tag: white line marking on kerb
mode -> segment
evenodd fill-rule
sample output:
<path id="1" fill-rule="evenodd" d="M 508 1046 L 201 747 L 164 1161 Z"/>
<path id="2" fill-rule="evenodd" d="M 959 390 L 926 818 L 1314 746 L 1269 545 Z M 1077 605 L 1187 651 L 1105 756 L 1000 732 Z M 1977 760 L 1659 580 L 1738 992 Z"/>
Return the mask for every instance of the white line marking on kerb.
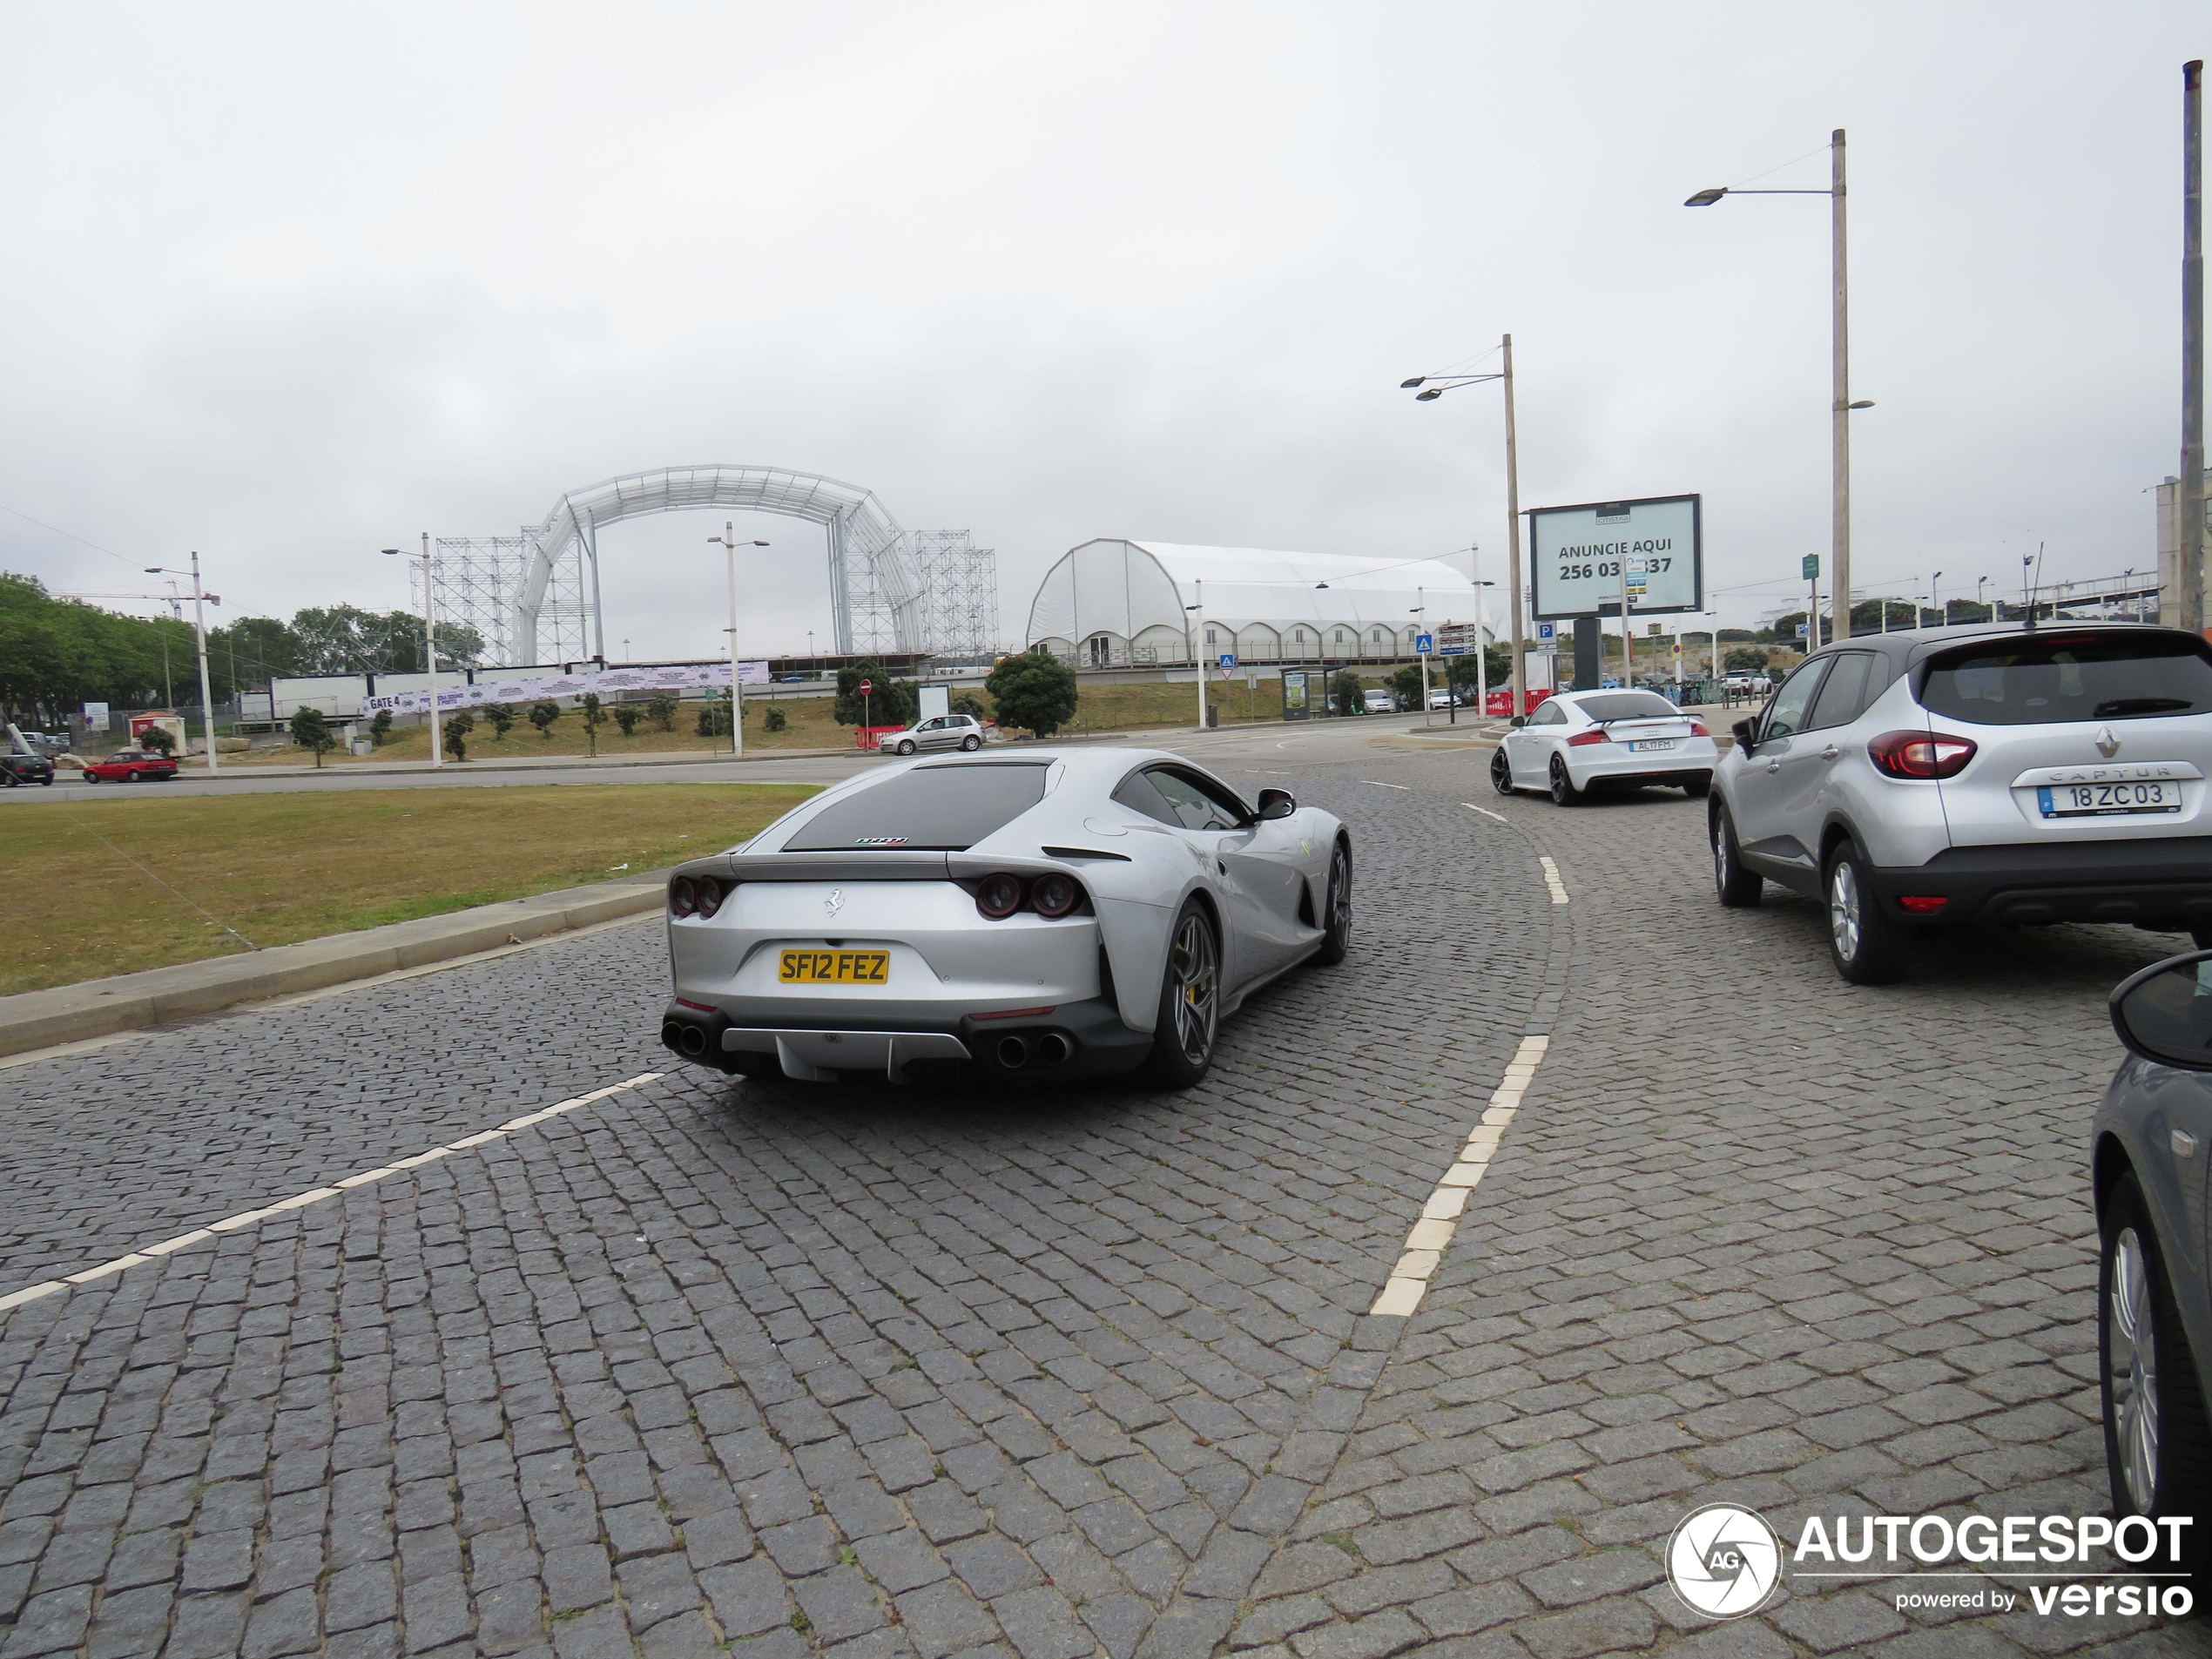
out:
<path id="1" fill-rule="evenodd" d="M 1510 822 L 1503 815 L 1473 803 L 1461 803 L 1464 807 L 1502 824 Z"/>
<path id="2" fill-rule="evenodd" d="M 1539 860 L 1552 902 L 1555 905 L 1564 905 L 1569 902 L 1568 892 L 1561 879 L 1555 864 L 1550 857 L 1540 855 Z"/>
<path id="3" fill-rule="evenodd" d="M 1362 779 L 1361 782 L 1370 786 L 1403 791 L 1409 791 L 1411 786 L 1396 785 L 1378 780 Z"/>
<path id="4" fill-rule="evenodd" d="M 341 1193 L 490 1143 L 610 1096 L 658 1080 L 664 1074 L 649 1072 L 509 1120 L 502 1125 L 282 1199 L 265 1206 L 235 1214 L 108 1261 L 0 1296 L 0 1312 L 111 1275 L 218 1237 L 338 1197 Z"/>
<path id="5" fill-rule="evenodd" d="M 1549 1043 L 1547 1035 L 1525 1036 L 1477 1123 L 1471 1130 L 1458 1158 L 1436 1185 L 1405 1241 L 1400 1258 L 1371 1308 L 1370 1315 L 1409 1316 L 1416 1312 L 1474 1190 L 1481 1180 Z"/>

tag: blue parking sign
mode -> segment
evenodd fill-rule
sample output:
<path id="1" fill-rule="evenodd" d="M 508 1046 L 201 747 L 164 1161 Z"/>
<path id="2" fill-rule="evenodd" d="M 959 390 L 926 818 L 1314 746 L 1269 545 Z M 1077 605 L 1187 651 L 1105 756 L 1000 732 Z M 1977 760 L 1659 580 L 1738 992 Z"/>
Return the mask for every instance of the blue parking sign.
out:
<path id="1" fill-rule="evenodd" d="M 1539 622 L 1536 625 L 1536 637 L 1540 640 L 1552 640 L 1555 638 L 1555 624 L 1551 622 Z"/>

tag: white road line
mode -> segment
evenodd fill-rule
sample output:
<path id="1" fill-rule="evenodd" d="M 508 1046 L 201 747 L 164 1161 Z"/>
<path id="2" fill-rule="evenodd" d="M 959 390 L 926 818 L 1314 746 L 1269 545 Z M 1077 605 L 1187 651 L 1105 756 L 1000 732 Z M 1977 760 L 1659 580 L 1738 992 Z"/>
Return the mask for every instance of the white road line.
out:
<path id="1" fill-rule="evenodd" d="M 1470 803 L 1462 803 L 1463 806 L 1501 823 L 1507 823 L 1510 821 L 1502 815 L 1489 809 Z"/>
<path id="2" fill-rule="evenodd" d="M 86 1284 L 261 1221 L 341 1196 L 343 1192 L 502 1138 L 507 1136 L 591 1103 L 659 1079 L 664 1074 L 648 1072 L 509 1120 L 502 1125 L 285 1198 L 209 1223 L 204 1226 L 116 1258 L 0 1296 L 0 1312 L 78 1285 Z"/>
<path id="3" fill-rule="evenodd" d="M 1370 1310 L 1371 1316 L 1408 1317 L 1416 1312 L 1472 1196 L 1496 1153 L 1505 1130 L 1511 1123 L 1522 1096 L 1548 1048 L 1548 1036 L 1524 1036 L 1477 1123 L 1471 1128 L 1458 1158 L 1438 1183 L 1406 1238 L 1399 1258 Z"/>
<path id="4" fill-rule="evenodd" d="M 1563 906 L 1569 902 L 1569 896 L 1561 879 L 1555 864 L 1550 857 L 1540 855 L 1539 860 L 1552 903 Z"/>
<path id="5" fill-rule="evenodd" d="M 1396 785 L 1378 780 L 1362 779 L 1361 782 L 1371 786 L 1401 791 L 1409 791 L 1411 786 Z"/>

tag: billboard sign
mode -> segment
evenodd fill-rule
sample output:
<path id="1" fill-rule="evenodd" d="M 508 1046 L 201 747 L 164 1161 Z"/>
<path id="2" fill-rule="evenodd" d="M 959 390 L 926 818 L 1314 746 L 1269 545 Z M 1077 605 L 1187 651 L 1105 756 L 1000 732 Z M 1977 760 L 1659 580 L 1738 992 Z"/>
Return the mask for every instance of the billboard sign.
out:
<path id="1" fill-rule="evenodd" d="M 1302 720 L 1311 718 L 1308 671 L 1304 670 L 1284 670 L 1281 676 L 1285 720 Z"/>
<path id="2" fill-rule="evenodd" d="M 1695 494 L 1530 510 L 1533 610 L 1539 620 L 1619 614 L 1624 579 L 1632 612 L 1648 614 L 1703 610 L 1701 496 Z"/>

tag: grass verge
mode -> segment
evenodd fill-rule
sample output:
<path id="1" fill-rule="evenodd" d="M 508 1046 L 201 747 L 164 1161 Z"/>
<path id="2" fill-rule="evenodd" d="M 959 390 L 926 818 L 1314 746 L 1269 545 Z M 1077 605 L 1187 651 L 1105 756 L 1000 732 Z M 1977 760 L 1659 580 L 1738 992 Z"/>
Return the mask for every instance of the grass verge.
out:
<path id="1" fill-rule="evenodd" d="M 814 791 L 811 786 L 646 783 L 108 800 L 19 806 L 0 813 L 0 925 L 11 947 L 0 961 L 0 994 L 11 994 L 244 951 L 239 934 L 265 948 L 496 902 L 666 866 L 742 840 Z"/>

